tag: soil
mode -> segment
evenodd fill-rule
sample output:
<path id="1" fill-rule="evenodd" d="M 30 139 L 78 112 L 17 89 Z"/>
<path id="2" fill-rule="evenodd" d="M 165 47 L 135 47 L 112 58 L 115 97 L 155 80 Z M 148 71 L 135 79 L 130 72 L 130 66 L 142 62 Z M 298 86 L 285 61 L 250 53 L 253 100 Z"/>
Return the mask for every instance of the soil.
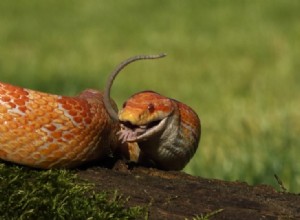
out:
<path id="1" fill-rule="evenodd" d="M 113 168 L 93 167 L 78 171 L 79 177 L 95 184 L 95 189 L 99 191 L 107 191 L 115 194 L 116 190 L 126 198 L 129 198 L 128 204 L 131 206 L 142 206 L 148 208 L 148 219 L 192 219 L 198 217 L 209 216 L 209 219 L 268 219 L 300 219 L 300 195 L 283 192 L 279 192 L 270 186 L 264 185 L 251 186 L 243 182 L 233 182 L 211 179 L 206 179 L 189 175 L 182 172 L 168 171 L 163 171 L 152 168 L 138 167 L 128 167 L 124 162 L 118 162 Z"/>

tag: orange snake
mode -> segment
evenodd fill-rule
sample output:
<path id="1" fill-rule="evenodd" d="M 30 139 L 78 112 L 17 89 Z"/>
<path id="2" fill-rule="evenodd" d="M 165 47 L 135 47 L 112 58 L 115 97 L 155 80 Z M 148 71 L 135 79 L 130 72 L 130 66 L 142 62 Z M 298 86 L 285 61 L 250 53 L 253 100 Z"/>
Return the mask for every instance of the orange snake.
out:
<path id="1" fill-rule="evenodd" d="M 180 170 L 187 164 L 197 149 L 201 132 L 200 121 L 197 115 L 191 108 L 184 104 L 151 91 L 140 92 L 132 96 L 123 104 L 123 108 L 117 113 L 115 104 L 110 98 L 110 90 L 115 77 L 128 64 L 138 60 L 162 58 L 164 54 L 158 55 L 141 55 L 132 57 L 124 61 L 111 73 L 104 92 L 88 89 L 77 96 L 71 97 L 50 94 L 23 88 L 0 82 L 0 159 L 27 166 L 46 169 L 53 168 L 72 168 L 90 161 L 100 160 L 109 155 L 113 155 L 119 152 L 127 159 L 142 164 L 146 161 L 161 169 L 170 170 Z"/>

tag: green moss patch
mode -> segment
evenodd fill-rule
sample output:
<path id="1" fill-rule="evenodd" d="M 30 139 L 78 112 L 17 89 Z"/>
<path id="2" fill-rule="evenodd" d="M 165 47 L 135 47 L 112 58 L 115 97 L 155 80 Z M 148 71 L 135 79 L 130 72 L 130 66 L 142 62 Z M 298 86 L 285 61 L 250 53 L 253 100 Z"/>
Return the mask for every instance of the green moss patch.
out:
<path id="1" fill-rule="evenodd" d="M 145 209 L 138 207 L 126 207 L 125 200 L 116 194 L 112 198 L 104 192 L 99 193 L 93 192 L 93 185 L 85 182 L 77 178 L 76 174 L 71 171 L 63 170 L 46 170 L 48 171 L 32 170 L 28 168 L 14 166 L 10 166 L 0 163 L 0 219 L 135 219 L 139 216 L 144 215 Z"/>

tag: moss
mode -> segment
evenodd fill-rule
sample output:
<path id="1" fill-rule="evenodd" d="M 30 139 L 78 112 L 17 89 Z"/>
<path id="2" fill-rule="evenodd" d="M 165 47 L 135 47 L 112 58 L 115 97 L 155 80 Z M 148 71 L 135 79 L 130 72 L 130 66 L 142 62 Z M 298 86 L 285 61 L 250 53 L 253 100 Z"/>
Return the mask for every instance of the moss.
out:
<path id="1" fill-rule="evenodd" d="M 134 219 L 145 214 L 145 210 L 140 207 L 126 207 L 125 200 L 116 194 L 112 199 L 106 192 L 97 193 L 93 191 L 93 185 L 85 182 L 79 179 L 74 172 L 65 170 L 49 170 L 45 171 L 35 170 L 23 167 L 5 165 L 0 163 L 0 219 Z"/>

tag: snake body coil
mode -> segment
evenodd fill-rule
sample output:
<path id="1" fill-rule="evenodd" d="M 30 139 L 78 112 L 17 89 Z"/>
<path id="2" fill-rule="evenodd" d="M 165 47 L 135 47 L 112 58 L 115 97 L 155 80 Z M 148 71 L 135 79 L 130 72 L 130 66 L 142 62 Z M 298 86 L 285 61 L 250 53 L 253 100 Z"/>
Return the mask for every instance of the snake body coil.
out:
<path id="1" fill-rule="evenodd" d="M 178 170 L 183 168 L 194 154 L 197 148 L 200 137 L 200 121 L 197 115 L 191 108 L 179 102 L 149 91 L 137 93 L 125 102 L 121 111 L 117 114 L 115 105 L 110 98 L 110 89 L 115 77 L 126 65 L 137 60 L 146 59 L 156 59 L 165 55 L 139 55 L 122 62 L 111 75 L 109 79 L 104 93 L 90 89 L 84 91 L 76 97 L 69 97 L 44 93 L 23 88 L 0 82 L 0 159 L 28 166 L 47 169 L 52 168 L 68 168 L 75 167 L 89 161 L 100 160 L 112 153 L 119 151 L 126 155 L 127 159 L 140 163 L 149 162 L 159 168 L 169 170 Z"/>

